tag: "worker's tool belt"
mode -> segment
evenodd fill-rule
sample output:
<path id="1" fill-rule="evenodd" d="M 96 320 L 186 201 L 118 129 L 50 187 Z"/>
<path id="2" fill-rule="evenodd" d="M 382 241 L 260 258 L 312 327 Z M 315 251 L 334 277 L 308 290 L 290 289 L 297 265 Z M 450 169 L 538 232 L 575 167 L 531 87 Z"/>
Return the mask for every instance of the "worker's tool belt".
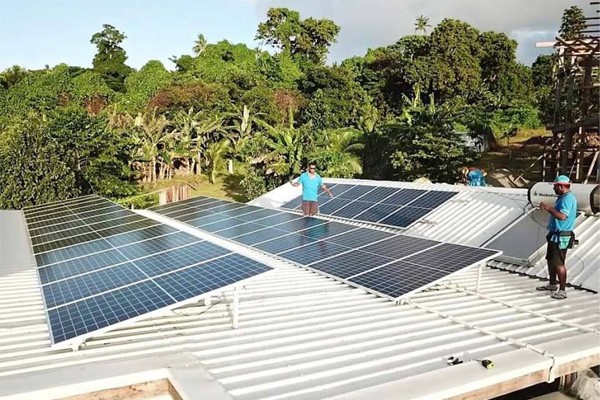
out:
<path id="1" fill-rule="evenodd" d="M 561 239 L 568 237 L 568 244 L 566 248 L 571 249 L 576 245 L 578 244 L 578 242 L 575 237 L 575 235 L 573 231 L 556 231 L 554 232 L 550 232 L 547 236 L 547 240 L 550 241 L 553 236 L 557 236 L 559 240 L 558 239 L 559 243 L 563 240 Z"/>

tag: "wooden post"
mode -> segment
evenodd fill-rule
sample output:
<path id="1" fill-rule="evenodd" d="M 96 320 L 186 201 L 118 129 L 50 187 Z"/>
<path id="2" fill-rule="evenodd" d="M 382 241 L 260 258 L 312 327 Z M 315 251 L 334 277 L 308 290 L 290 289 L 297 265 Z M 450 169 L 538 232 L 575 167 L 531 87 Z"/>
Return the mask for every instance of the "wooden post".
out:
<path id="1" fill-rule="evenodd" d="M 583 183 L 587 185 L 588 181 L 592 174 L 594 169 L 595 164 L 597 163 L 600 152 L 600 151 L 596 151 L 593 158 L 589 168 L 585 179 Z M 598 181 L 600 178 L 600 176 L 597 175 L 596 180 Z"/>

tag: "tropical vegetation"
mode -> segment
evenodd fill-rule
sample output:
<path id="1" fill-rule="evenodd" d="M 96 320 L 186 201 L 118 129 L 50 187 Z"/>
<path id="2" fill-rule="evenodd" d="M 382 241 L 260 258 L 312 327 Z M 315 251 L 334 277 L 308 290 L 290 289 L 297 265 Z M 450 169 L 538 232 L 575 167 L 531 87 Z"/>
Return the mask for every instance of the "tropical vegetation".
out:
<path id="1" fill-rule="evenodd" d="M 317 161 L 322 175 L 331 177 L 408 180 L 424 177 L 441 182 L 454 182 L 460 166 L 473 161 L 476 156 L 465 144 L 465 134 L 487 140 L 501 139 L 517 128 L 540 126 L 551 119 L 552 56 L 541 56 L 529 67 L 516 60 L 517 43 L 502 32 L 482 31 L 460 20 L 445 19 L 433 27 L 426 15 L 417 18 L 414 34 L 400 37 L 396 42 L 327 66 L 329 48 L 342 28 L 329 19 L 302 18 L 298 12 L 284 8 L 272 8 L 257 29 L 256 40 L 263 46 L 272 46 L 275 51 L 222 41 L 210 44 L 202 34 L 190 39 L 190 53 L 170 58 L 173 65 L 166 68 L 160 61 L 150 60 L 139 71 L 127 65 L 126 34 L 107 24 L 89 40 L 97 49 L 90 69 L 63 64 L 34 71 L 15 65 L 0 74 L 0 208 L 15 208 L 92 193 L 118 199 L 136 195 L 143 189 L 179 178 L 204 175 L 213 183 L 223 174 L 233 173 L 243 177 L 240 184 L 248 198 L 253 198 L 297 176 L 309 161 Z M 578 33 L 572 28 L 581 16 L 576 7 L 566 10 L 562 30 L 572 36 Z"/>

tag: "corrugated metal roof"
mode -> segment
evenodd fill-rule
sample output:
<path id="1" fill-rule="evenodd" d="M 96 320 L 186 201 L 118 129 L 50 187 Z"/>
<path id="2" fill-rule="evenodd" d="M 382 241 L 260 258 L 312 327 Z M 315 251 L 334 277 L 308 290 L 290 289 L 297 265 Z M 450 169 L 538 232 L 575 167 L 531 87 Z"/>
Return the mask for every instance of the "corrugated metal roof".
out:
<path id="1" fill-rule="evenodd" d="M 29 392 L 46 384 L 68 388 L 74 374 L 85 374 L 93 364 L 124 365 L 128 361 L 151 357 L 188 359 L 190 353 L 227 393 L 235 399 L 320 399 L 333 396 L 347 397 L 368 389 L 377 398 L 411 398 L 411 391 L 396 391 L 391 395 L 384 390 L 389 384 L 410 386 L 415 378 L 427 374 L 442 374 L 450 379 L 444 386 L 445 393 L 461 393 L 468 388 L 485 387 L 542 367 L 550 369 L 553 362 L 562 363 L 563 356 L 552 359 L 557 343 L 578 342 L 582 354 L 599 354 L 600 296 L 588 292 L 570 290 L 568 300 L 556 301 L 535 290 L 536 281 L 519 275 L 488 268 L 484 269 L 478 294 L 473 293 L 478 277 L 477 270 L 466 271 L 429 290 L 413 295 L 409 303 L 399 305 L 281 261 L 269 259 L 275 269 L 247 283 L 241 292 L 239 329 L 231 329 L 232 290 L 225 291 L 213 306 L 190 305 L 90 339 L 80 351 L 51 349 L 35 267 L 31 265 L 17 269 L 0 279 L 0 395 L 26 398 Z M 470 365 L 448 367 L 443 359 L 450 355 L 460 355 L 466 351 L 474 358 L 490 357 L 508 363 L 485 373 L 485 379 L 473 381 L 473 372 L 463 379 L 456 373 L 468 369 Z M 106 378 L 121 373 L 118 368 L 105 368 Z M 435 398 L 438 389 L 434 384 L 423 389 Z M 259 256 L 245 249 L 245 254 Z"/>

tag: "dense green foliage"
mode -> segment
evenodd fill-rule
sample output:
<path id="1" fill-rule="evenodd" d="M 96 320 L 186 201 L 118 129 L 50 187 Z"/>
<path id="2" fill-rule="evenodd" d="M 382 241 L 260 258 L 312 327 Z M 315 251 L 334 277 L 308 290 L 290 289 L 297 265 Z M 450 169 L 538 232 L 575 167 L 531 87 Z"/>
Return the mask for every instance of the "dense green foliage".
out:
<path id="1" fill-rule="evenodd" d="M 274 54 L 224 40 L 209 44 L 201 33 L 190 47 L 193 53 L 172 58 L 174 72 L 158 61 L 150 61 L 137 71 L 126 65 L 125 34 L 109 24 L 90 38 L 97 49 L 91 69 L 62 65 L 33 72 L 17 66 L 0 73 L 0 207 L 18 207 L 95 192 L 115 199 L 133 194 L 139 182 L 152 183 L 182 175 L 206 174 L 212 183 L 228 166 L 244 176 L 241 185 L 250 199 L 298 175 L 310 159 L 316 161 L 323 176 L 410 180 L 425 176 L 434 181 L 454 182 L 460 167 L 472 161 L 474 156 L 457 132 L 467 130 L 474 136 L 493 135 L 498 139 L 505 138 L 520 127 L 537 127 L 549 120 L 553 57 L 543 55 L 530 68 L 515 61 L 517 43 L 500 32 L 483 32 L 462 21 L 446 19 L 431 28 L 428 18 L 420 15 L 415 24 L 416 34 L 401 37 L 396 42 L 328 67 L 325 63 L 329 47 L 335 40 L 341 28 L 329 19 L 302 18 L 298 12 L 283 8 L 272 8 L 257 29 L 256 39 L 277 49 Z M 576 34 L 571 27 L 581 16 L 571 8 L 566 15 L 565 34 Z"/>

